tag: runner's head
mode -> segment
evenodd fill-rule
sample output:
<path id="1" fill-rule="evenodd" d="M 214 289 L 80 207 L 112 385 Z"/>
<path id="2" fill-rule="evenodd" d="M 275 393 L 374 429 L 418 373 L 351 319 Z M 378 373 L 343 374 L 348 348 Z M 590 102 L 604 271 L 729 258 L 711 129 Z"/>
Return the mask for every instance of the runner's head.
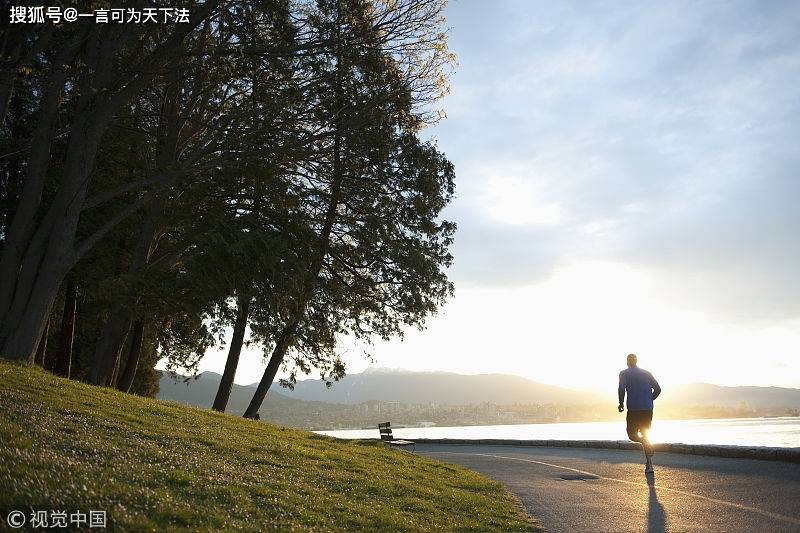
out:
<path id="1" fill-rule="evenodd" d="M 627 357 L 627 364 L 630 368 L 637 365 L 637 358 L 636 354 L 628 354 Z"/>

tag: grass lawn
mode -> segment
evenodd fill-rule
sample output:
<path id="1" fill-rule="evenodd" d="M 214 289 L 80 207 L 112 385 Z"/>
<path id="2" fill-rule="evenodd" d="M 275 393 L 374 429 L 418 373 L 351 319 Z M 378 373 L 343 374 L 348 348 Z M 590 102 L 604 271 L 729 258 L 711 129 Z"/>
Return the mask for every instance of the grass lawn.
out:
<path id="1" fill-rule="evenodd" d="M 377 443 L 348 442 L 169 402 L 146 399 L 55 377 L 41 369 L 0 361 L 0 531 L 6 527 L 5 518 L 9 510 L 31 510 L 107 511 L 109 530 L 214 529 L 277 530 L 466 531 L 534 531 L 538 529 L 501 485 L 467 469 L 401 451 L 387 450 Z"/>

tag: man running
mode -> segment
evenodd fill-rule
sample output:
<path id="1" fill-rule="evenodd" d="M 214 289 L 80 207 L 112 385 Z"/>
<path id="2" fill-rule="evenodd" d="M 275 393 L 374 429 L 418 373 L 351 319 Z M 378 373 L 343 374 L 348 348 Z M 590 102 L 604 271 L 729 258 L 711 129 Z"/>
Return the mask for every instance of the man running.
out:
<path id="1" fill-rule="evenodd" d="M 627 354 L 627 368 L 619 373 L 619 386 L 618 390 L 619 404 L 618 411 L 623 413 L 625 396 L 627 390 L 627 414 L 626 418 L 628 435 L 631 441 L 641 442 L 646 458 L 646 464 L 645 473 L 653 473 L 652 460 L 653 450 L 648 437 L 648 433 L 651 426 L 653 414 L 653 401 L 661 394 L 661 388 L 651 373 L 637 366 L 637 356 L 633 354 Z"/>

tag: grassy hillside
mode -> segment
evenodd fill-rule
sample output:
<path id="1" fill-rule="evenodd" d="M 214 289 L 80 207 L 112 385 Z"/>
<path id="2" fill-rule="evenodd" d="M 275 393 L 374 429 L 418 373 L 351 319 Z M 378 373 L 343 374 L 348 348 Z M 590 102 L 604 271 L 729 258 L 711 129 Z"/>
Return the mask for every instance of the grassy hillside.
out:
<path id="1" fill-rule="evenodd" d="M 9 510 L 107 510 L 109 526 L 117 530 L 205 529 L 356 530 L 414 531 L 427 530 L 531 530 L 536 526 L 521 514 L 513 499 L 498 484 L 468 470 L 400 451 L 385 450 L 376 443 L 365 444 L 346 442 L 181 405 L 140 398 L 57 378 L 41 370 L 0 361 L 0 523 Z"/>

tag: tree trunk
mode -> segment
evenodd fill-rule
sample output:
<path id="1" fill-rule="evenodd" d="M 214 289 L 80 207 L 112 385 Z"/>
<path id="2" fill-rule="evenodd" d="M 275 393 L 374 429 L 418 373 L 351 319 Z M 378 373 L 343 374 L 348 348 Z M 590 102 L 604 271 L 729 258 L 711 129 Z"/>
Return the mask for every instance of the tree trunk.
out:
<path id="1" fill-rule="evenodd" d="M 39 341 L 35 358 L 35 364 L 44 368 L 45 368 L 45 364 L 47 343 L 49 331 L 49 317 L 45 324 L 44 331 Z"/>
<path id="2" fill-rule="evenodd" d="M 75 51 L 80 47 L 86 51 L 87 74 L 80 76 L 76 89 L 79 96 L 65 156 L 60 186 L 41 224 L 29 226 L 26 221 L 36 220 L 36 212 L 26 208 L 24 220 L 16 217 L 8 231 L 8 236 L 29 233 L 31 238 L 14 238 L 14 242 L 23 247 L 5 245 L 0 263 L 0 356 L 12 359 L 32 362 L 46 319 L 63 280 L 78 258 L 77 249 L 85 250 L 83 246 L 76 247 L 76 230 L 94 165 L 99 140 L 115 112 L 148 84 L 180 46 L 183 39 L 220 4 L 220 0 L 208 0 L 198 9 L 190 24 L 178 25 L 172 35 L 152 52 L 149 71 L 123 79 L 114 79 L 116 53 L 122 41 L 115 36 L 90 25 L 89 38 L 75 43 Z M 37 204 L 41 193 L 37 183 L 26 182 L 22 196 Z M 31 164 L 49 163 L 49 154 L 42 160 L 30 158 Z M 45 119 L 54 119 L 56 115 L 46 114 Z M 121 87 L 116 92 L 108 91 L 112 87 Z"/>
<path id="3" fill-rule="evenodd" d="M 286 353 L 294 337 L 299 322 L 293 321 L 284 327 L 273 350 L 268 364 L 253 396 L 243 416 L 246 418 L 255 419 L 258 417 L 258 412 L 267 394 L 282 363 Z"/>
<path id="4" fill-rule="evenodd" d="M 216 396 L 214 400 L 212 408 L 217 411 L 224 412 L 228 403 L 243 344 L 248 318 L 251 299 L 248 292 L 242 292 L 237 299 L 237 314 L 230 347 L 225 367 Z"/>
<path id="5" fill-rule="evenodd" d="M 65 298 L 60 339 L 53 366 L 53 372 L 57 375 L 69 378 L 70 376 L 73 346 L 76 314 L 76 283 L 74 278 L 69 278 L 65 292 Z"/>
<path id="6" fill-rule="evenodd" d="M 49 262 L 41 261 L 30 270 L 22 269 L 21 274 L 21 281 L 18 285 L 12 309 L 2 319 L 3 332 L 0 336 L 0 355 L 6 358 L 33 363 L 39 340 L 44 332 L 45 325 L 60 286 L 68 270 L 63 263 L 54 261 Z M 59 253 L 59 247 L 54 247 L 50 257 Z M 60 250 L 65 254 L 70 253 L 65 250 Z"/>
<path id="7" fill-rule="evenodd" d="M 123 371 L 117 385 L 117 389 L 124 392 L 129 392 L 133 383 L 141 354 L 142 343 L 143 339 L 144 324 L 142 320 L 137 320 L 133 326 L 129 354 Z"/>
<path id="8" fill-rule="evenodd" d="M 112 386 L 119 368 L 121 353 L 131 322 L 131 311 L 138 299 L 126 294 L 122 300 L 114 305 L 112 313 L 103 328 L 96 344 L 90 382 L 97 385 Z M 176 73 L 170 76 L 170 83 L 164 95 L 159 133 L 160 137 L 157 156 L 157 163 L 160 170 L 175 162 L 179 130 L 177 117 L 180 86 Z M 146 266 L 153 251 L 159 229 L 159 221 L 166 203 L 166 193 L 161 193 L 148 206 L 132 257 L 129 274 L 134 275 Z"/>
<path id="9" fill-rule="evenodd" d="M 21 263 L 35 230 L 36 217 L 45 183 L 50 157 L 50 151 L 60 103 L 60 96 L 66 80 L 66 64 L 70 62 L 78 48 L 68 46 L 61 51 L 56 59 L 55 66 L 49 76 L 37 115 L 36 127 L 33 133 L 26 177 L 20 200 L 13 218 L 7 229 L 7 233 L 0 260 L 0 317 L 3 317 L 11 306 L 15 290 L 15 282 L 20 273 Z M 0 341 L 4 338 L 0 332 Z"/>
<path id="10" fill-rule="evenodd" d="M 4 284 L 15 285 L 11 289 L 10 305 L 6 311 L 0 310 L 0 353 L 7 358 L 32 362 L 35 354 L 36 347 L 59 287 L 75 262 L 75 233 L 89 180 L 88 175 L 93 164 L 100 136 L 108 117 L 99 117 L 89 109 L 84 109 L 82 115 L 91 117 L 77 120 L 68 146 L 62 184 L 45 218 L 32 238 L 15 276 L 13 267 L 11 277 L 4 280 Z"/>
<path id="11" fill-rule="evenodd" d="M 247 418 L 255 419 L 266 395 L 271 386 L 289 348 L 294 340 L 298 326 L 305 318 L 306 306 L 312 296 L 317 285 L 325 257 L 329 251 L 331 233 L 341 199 L 344 172 L 342 166 L 342 151 L 341 140 L 343 135 L 342 108 L 341 61 L 338 60 L 335 85 L 336 107 L 333 152 L 333 176 L 330 199 L 325 215 L 324 223 L 317 241 L 317 253 L 306 275 L 303 290 L 296 304 L 290 320 L 281 332 L 267 366 L 251 401 L 243 416 Z M 337 58 L 341 58 L 339 51 L 339 38 L 337 29 Z"/>
<path id="12" fill-rule="evenodd" d="M 132 308 L 136 305 L 138 298 L 128 297 L 114 305 L 109 319 L 104 325 L 96 344 L 90 378 L 90 382 L 97 385 L 109 386 L 114 383 L 115 369 L 118 369 L 122 350 L 131 325 Z M 129 275 L 135 275 L 147 264 L 155 248 L 158 222 L 165 204 L 165 195 L 159 195 L 150 205 L 146 214 L 133 255 L 129 271 Z"/>
<path id="13" fill-rule="evenodd" d="M 97 341 L 95 349 L 95 356 L 90 375 L 89 382 L 96 385 L 109 386 L 113 384 L 115 370 L 119 365 L 122 350 L 131 325 L 131 310 L 129 305 L 120 305 L 115 307 L 105 324 Z"/>

